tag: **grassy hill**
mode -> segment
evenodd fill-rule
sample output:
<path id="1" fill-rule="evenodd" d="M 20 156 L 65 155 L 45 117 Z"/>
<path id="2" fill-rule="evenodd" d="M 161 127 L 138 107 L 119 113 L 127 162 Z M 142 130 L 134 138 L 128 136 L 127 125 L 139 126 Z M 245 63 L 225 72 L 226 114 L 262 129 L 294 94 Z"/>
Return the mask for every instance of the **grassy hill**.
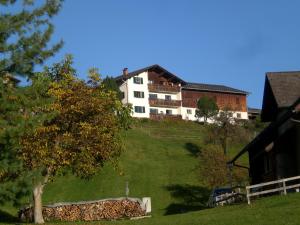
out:
<path id="1" fill-rule="evenodd" d="M 278 217 L 297 207 L 295 201 L 300 199 L 297 195 L 283 199 L 279 197 L 272 200 L 259 202 L 249 207 L 245 205 L 203 210 L 210 190 L 203 186 L 197 169 L 199 165 L 197 155 L 202 146 L 204 127 L 192 122 L 159 122 L 143 120 L 136 123 L 133 128 L 124 134 L 124 140 L 125 150 L 120 160 L 120 171 L 114 171 L 111 165 L 106 165 L 98 175 L 89 180 L 81 180 L 72 176 L 60 177 L 46 187 L 43 199 L 45 204 L 49 203 L 70 201 L 91 200 L 114 197 L 120 197 L 125 195 L 125 183 L 129 181 L 130 197 L 152 197 L 152 218 L 138 221 L 100 222 L 95 224 L 180 224 L 250 224 L 272 224 L 264 222 L 267 218 L 271 219 L 270 212 L 266 207 L 271 207 Z M 7 212 L 14 214 L 16 210 L 7 206 L 0 215 L 3 218 L 13 219 Z M 239 147 L 232 147 L 229 153 L 233 155 L 238 151 Z M 292 212 L 292 218 L 300 211 L 299 207 Z M 243 223 L 234 223 L 235 218 L 242 219 Z M 254 223 L 255 219 L 259 219 L 263 223 Z M 246 156 L 241 160 L 246 161 Z"/>
<path id="2" fill-rule="evenodd" d="M 185 199 L 192 191 L 195 198 L 201 198 L 201 195 L 207 195 L 207 190 L 200 185 L 201 181 L 197 175 L 197 171 L 198 161 L 196 156 L 201 146 L 203 131 L 203 127 L 197 124 L 189 122 L 150 122 L 146 120 L 135 124 L 134 128 L 124 134 L 124 140 L 125 150 L 120 160 L 120 170 L 124 174 L 120 177 L 120 171 L 115 171 L 110 165 L 106 166 L 100 174 L 90 180 L 81 180 L 72 176 L 60 178 L 46 188 L 44 198 L 44 202 L 49 203 L 63 201 L 89 200 L 113 197 L 125 196 L 125 185 L 128 180 L 131 197 L 152 197 L 153 213 L 155 216 L 173 213 L 182 204 L 186 204 L 190 200 L 195 201 L 200 199 Z M 195 205 L 193 209 L 197 209 L 201 207 L 201 203 Z"/>

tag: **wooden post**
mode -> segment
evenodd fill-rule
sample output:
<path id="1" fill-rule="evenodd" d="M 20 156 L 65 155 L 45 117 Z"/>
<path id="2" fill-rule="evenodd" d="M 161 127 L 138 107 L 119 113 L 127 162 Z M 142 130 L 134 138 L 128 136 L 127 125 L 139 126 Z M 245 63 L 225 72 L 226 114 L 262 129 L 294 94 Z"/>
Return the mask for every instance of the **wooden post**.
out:
<path id="1" fill-rule="evenodd" d="M 288 194 L 287 193 L 286 188 L 286 184 L 284 179 L 283 178 L 283 183 L 284 195 Z"/>
<path id="2" fill-rule="evenodd" d="M 249 206 L 250 204 L 250 195 L 249 197 L 250 193 L 248 186 L 247 188 L 246 186 L 247 200 Z"/>

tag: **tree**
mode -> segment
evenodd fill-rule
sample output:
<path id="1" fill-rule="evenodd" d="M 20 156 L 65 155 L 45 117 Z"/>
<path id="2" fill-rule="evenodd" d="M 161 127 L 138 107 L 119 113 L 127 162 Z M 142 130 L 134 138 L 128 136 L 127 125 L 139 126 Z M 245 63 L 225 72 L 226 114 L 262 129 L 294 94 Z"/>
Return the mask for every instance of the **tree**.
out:
<path id="1" fill-rule="evenodd" d="M 203 117 L 204 118 L 204 122 L 207 123 L 207 119 L 208 119 L 217 115 L 219 110 L 217 105 L 214 99 L 210 98 L 206 96 L 204 96 L 199 99 L 197 103 L 196 116 L 199 119 Z"/>
<path id="2" fill-rule="evenodd" d="M 44 186 L 58 175 L 67 170 L 80 177 L 87 178 L 93 175 L 101 169 L 105 162 L 109 161 L 115 163 L 117 158 L 120 154 L 122 149 L 120 138 L 120 132 L 123 128 L 123 119 L 128 117 L 122 115 L 131 113 L 122 104 L 113 91 L 106 91 L 101 83 L 99 75 L 95 70 L 91 70 L 89 76 L 90 80 L 85 82 L 77 78 L 69 71 L 63 71 L 58 81 L 51 81 L 46 98 L 54 99 L 52 103 L 33 109 L 36 114 L 46 115 L 44 120 L 37 126 L 30 128 L 23 136 L 21 142 L 21 148 L 19 152 L 19 158 L 23 163 L 24 170 L 28 171 L 34 174 L 33 180 L 34 216 L 35 223 L 43 223 L 42 208 L 42 195 Z M 62 69 L 70 66 L 62 65 Z M 69 60 L 63 63 L 69 63 Z"/>
<path id="3" fill-rule="evenodd" d="M 119 99 L 122 100 L 123 98 L 122 93 L 119 88 L 118 84 L 116 82 L 115 78 L 108 76 L 103 79 L 102 84 L 103 84 L 105 89 L 108 90 L 114 91 L 116 92 Z"/>
<path id="4" fill-rule="evenodd" d="M 239 184 L 246 181 L 245 177 L 248 177 L 248 171 L 242 168 L 235 167 L 232 171 L 228 171 L 227 161 L 229 161 L 229 157 L 225 155 L 220 146 L 212 144 L 207 144 L 209 145 L 205 145 L 199 155 L 199 169 L 201 180 L 204 184 L 212 188 L 224 186 L 228 184 L 228 180 L 229 172 L 231 172 L 230 176 L 230 186 L 232 183 Z"/>
<path id="5" fill-rule="evenodd" d="M 253 131 L 248 129 L 245 125 L 244 121 L 236 119 L 232 117 L 232 110 L 228 107 L 226 107 L 220 111 L 219 114 L 214 117 L 214 123 L 206 126 L 206 135 L 204 140 L 205 148 L 207 148 L 207 151 L 203 151 L 201 163 L 204 165 L 204 169 L 202 169 L 202 174 L 210 174 L 205 180 L 211 186 L 217 186 L 224 185 L 228 182 L 231 186 L 233 182 L 237 183 L 241 183 L 241 181 L 245 181 L 245 177 L 248 177 L 247 173 L 248 171 L 242 168 L 229 168 L 226 162 L 230 160 L 228 153 L 230 147 L 236 146 L 240 146 L 245 143 L 249 142 L 253 135 Z"/>
<path id="6" fill-rule="evenodd" d="M 44 61 L 55 54 L 62 47 L 62 41 L 49 47 L 48 44 L 53 32 L 53 26 L 50 22 L 51 18 L 57 13 L 61 7 L 62 0 L 53 0 L 39 1 L 38 6 L 34 4 L 34 0 L 25 0 L 21 1 L 11 0 L 0 0 L 1 9 L 0 18 L 0 204 L 11 200 L 16 205 L 20 204 L 21 197 L 28 194 L 28 183 L 30 174 L 23 170 L 23 164 L 17 157 L 20 146 L 20 138 L 25 132 L 28 126 L 32 127 L 44 120 L 44 114 L 36 114 L 33 109 L 38 108 L 42 108 L 46 103 L 48 99 L 44 99 L 45 93 L 45 89 L 48 83 L 47 79 L 34 77 L 34 70 L 36 65 L 42 65 Z M 13 77 L 17 75 L 30 78 L 32 82 L 28 87 L 17 87 L 17 80 Z"/>
<path id="7" fill-rule="evenodd" d="M 210 187 L 222 186 L 226 184 L 227 182 L 226 158 L 222 151 L 222 149 L 217 145 L 216 145 L 209 144 L 204 147 L 199 156 L 199 160 L 200 176 L 202 180 L 203 178 L 202 182 Z"/>
<path id="8" fill-rule="evenodd" d="M 30 182 L 30 174 L 23 170 L 22 162 L 17 158 L 20 147 L 20 138 L 26 131 L 28 127 L 32 127 L 44 120 L 45 115 L 35 113 L 33 109 L 42 107 L 47 103 L 47 99 L 43 98 L 42 97 L 46 90 L 45 88 L 47 84 L 47 79 L 41 77 L 33 79 L 31 85 L 26 87 L 16 87 L 10 80 L 6 81 L 0 76 L 0 156 L 0 205 L 9 202 L 13 202 L 15 206 L 19 206 L 21 203 L 22 197 L 29 195 Z"/>
<path id="9" fill-rule="evenodd" d="M 42 65 L 44 61 L 55 54 L 61 47 L 63 43 L 61 41 L 49 48 L 48 44 L 53 33 L 54 29 L 53 25 L 50 23 L 50 19 L 57 13 L 61 7 L 62 0 L 48 0 L 39 7 L 35 7 L 33 0 L 24 0 L 22 10 L 15 13 L 8 9 L 12 7 L 17 8 L 21 4 L 20 1 L 12 0 L 0 0 L 0 7 L 7 7 L 7 10 L 2 11 L 0 15 L 0 53 L 1 57 L 0 62 L 0 77 L 8 73 L 12 75 L 19 75 L 27 77 L 32 77 L 34 73 L 34 69 L 35 65 Z"/>
<path id="10" fill-rule="evenodd" d="M 212 143 L 218 145 L 220 145 L 223 150 L 225 156 L 228 154 L 228 148 L 229 144 L 240 143 L 248 142 L 251 137 L 252 134 L 246 129 L 242 125 L 239 120 L 234 119 L 231 112 L 228 108 L 224 108 L 218 115 L 214 117 L 214 123 L 207 127 L 206 137 L 205 139 L 206 143 Z"/>

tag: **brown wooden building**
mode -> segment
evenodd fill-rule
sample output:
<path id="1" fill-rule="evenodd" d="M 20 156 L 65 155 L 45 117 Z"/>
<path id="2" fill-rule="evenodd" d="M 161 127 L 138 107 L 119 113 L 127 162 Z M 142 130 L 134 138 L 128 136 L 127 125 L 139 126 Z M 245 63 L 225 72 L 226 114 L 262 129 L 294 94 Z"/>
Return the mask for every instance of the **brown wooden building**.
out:
<path id="1" fill-rule="evenodd" d="M 236 89 L 221 85 L 204 84 L 196 83 L 188 83 L 182 87 L 182 103 L 183 107 L 190 107 L 197 108 L 197 100 L 204 96 L 206 96 L 214 99 L 221 110 L 226 108 L 235 111 L 247 112 L 247 103 L 246 98 L 248 93 L 247 92 Z"/>
<path id="2" fill-rule="evenodd" d="M 243 154 L 248 152 L 249 156 L 249 160 L 251 183 L 255 184 L 268 181 L 300 175 L 300 72 L 276 72 L 274 73 L 267 73 L 266 76 L 262 110 L 261 115 L 263 122 L 270 122 L 269 126 L 267 127 L 235 157 L 228 164 L 235 164 L 236 160 Z"/>

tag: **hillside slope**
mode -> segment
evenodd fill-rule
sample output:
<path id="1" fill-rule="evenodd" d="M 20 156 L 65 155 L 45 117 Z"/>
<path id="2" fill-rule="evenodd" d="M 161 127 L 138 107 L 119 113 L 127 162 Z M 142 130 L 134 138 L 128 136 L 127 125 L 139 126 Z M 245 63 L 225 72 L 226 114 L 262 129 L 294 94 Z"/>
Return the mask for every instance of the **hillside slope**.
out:
<path id="1" fill-rule="evenodd" d="M 120 171 L 115 171 L 108 165 L 96 176 L 90 180 L 81 180 L 71 176 L 59 178 L 53 183 L 46 187 L 44 198 L 44 202 L 48 203 L 64 201 L 88 200 L 124 196 L 126 182 L 129 181 L 130 196 L 135 197 L 152 197 L 153 215 L 161 215 L 173 213 L 172 210 L 176 210 L 176 204 L 185 204 L 194 199 L 182 199 L 193 192 L 196 198 L 201 198 L 201 195 L 207 195 L 207 190 L 200 185 L 201 181 L 197 175 L 197 169 L 198 161 L 196 157 L 200 147 L 203 133 L 203 129 L 200 125 L 189 122 L 163 122 L 145 121 L 136 123 L 133 129 L 126 132 L 124 139 L 125 150 L 120 160 L 120 170 L 124 175 L 120 176 Z M 194 209 L 201 207 L 201 203 L 197 203 Z"/>
<path id="2" fill-rule="evenodd" d="M 111 165 L 106 165 L 101 172 L 89 180 L 82 180 L 70 175 L 63 177 L 59 177 L 52 183 L 46 186 L 43 198 L 44 205 L 58 202 L 92 200 L 114 197 L 118 197 L 125 196 L 125 183 L 129 181 L 130 197 L 151 197 L 152 201 L 152 216 L 157 217 L 188 212 L 203 209 L 206 203 L 208 194 L 211 191 L 202 185 L 202 181 L 198 174 L 198 169 L 199 165 L 198 154 L 202 147 L 204 132 L 203 126 L 193 122 L 178 121 L 178 122 L 165 121 L 163 122 L 142 120 L 134 124 L 133 128 L 124 133 L 124 145 L 125 149 L 119 161 L 120 169 L 116 171 Z M 229 153 L 233 155 L 237 152 L 238 148 L 232 148 Z M 17 211 L 9 209 L 10 212 Z"/>

